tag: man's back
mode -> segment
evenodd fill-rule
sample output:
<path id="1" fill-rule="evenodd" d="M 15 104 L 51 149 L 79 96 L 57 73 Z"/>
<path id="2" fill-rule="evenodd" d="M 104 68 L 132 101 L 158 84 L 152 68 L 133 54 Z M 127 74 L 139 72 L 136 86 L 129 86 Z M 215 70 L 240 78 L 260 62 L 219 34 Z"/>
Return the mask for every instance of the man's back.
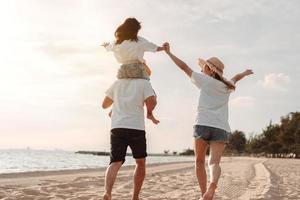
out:
<path id="1" fill-rule="evenodd" d="M 112 117 L 112 122 L 111 126 L 112 129 L 117 128 L 125 128 L 141 130 L 145 130 L 144 113 L 144 107 L 143 109 L 145 99 L 155 94 L 149 81 L 142 79 L 120 79 L 115 81 L 113 85 L 106 91 L 106 95 L 113 100 Z"/>

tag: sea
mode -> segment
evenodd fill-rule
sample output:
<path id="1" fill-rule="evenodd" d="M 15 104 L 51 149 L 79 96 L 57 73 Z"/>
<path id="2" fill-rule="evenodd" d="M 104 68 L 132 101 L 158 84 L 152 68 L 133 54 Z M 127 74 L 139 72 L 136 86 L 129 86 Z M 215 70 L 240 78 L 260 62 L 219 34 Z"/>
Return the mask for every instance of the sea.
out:
<path id="1" fill-rule="evenodd" d="M 24 149 L 11 149 L 7 150 L 0 150 L 0 174 L 15 173 L 23 172 L 44 171 L 58 171 L 62 170 L 83 169 L 104 167 L 108 166 L 109 162 L 109 156 L 100 156 L 85 154 L 79 154 L 71 151 L 57 150 L 46 150 Z M 194 157 L 186 156 L 148 156 L 146 161 L 148 164 L 153 163 L 165 163 L 176 162 L 193 161 Z M 134 160 L 131 156 L 127 156 L 124 165 L 134 165 Z"/>

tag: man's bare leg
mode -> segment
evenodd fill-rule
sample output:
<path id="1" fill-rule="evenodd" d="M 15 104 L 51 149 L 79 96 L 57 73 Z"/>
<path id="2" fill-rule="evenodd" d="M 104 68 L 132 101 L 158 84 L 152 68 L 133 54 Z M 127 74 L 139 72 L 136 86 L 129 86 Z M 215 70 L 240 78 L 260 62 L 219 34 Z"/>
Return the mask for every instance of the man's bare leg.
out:
<path id="1" fill-rule="evenodd" d="M 136 159 L 136 165 L 134 175 L 134 189 L 133 193 L 132 200 L 139 200 L 139 196 L 143 183 L 145 176 L 145 158 L 140 158 L 142 159 Z"/>
<path id="2" fill-rule="evenodd" d="M 111 195 L 113 186 L 117 176 L 117 174 L 119 170 L 122 165 L 122 161 L 118 161 L 120 162 L 114 162 L 110 164 L 106 171 L 105 178 L 105 192 L 103 196 L 103 200 L 111 200 Z"/>
<path id="3" fill-rule="evenodd" d="M 195 142 L 195 158 L 196 156 L 195 165 L 195 169 L 199 186 L 202 194 L 202 197 L 206 191 L 207 185 L 207 177 L 205 167 L 205 157 L 208 146 L 208 145 L 204 140 L 200 139 L 196 139 Z"/>

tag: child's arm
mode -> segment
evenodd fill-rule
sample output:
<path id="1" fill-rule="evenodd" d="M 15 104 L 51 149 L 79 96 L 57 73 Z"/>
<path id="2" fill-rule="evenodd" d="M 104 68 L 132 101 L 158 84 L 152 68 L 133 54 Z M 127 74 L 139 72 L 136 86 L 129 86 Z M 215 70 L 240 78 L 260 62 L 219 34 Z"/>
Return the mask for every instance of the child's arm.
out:
<path id="1" fill-rule="evenodd" d="M 234 83 L 235 84 L 236 83 L 245 77 L 250 75 L 253 74 L 253 71 L 249 69 L 247 70 L 244 71 L 244 72 L 237 74 L 231 79 Z"/>
<path id="2" fill-rule="evenodd" d="M 108 42 L 105 42 L 100 45 L 102 46 L 108 51 L 112 51 L 113 49 L 113 45 L 112 44 Z"/>
<path id="3" fill-rule="evenodd" d="M 102 46 L 106 48 L 106 47 L 110 45 L 110 43 L 108 42 L 104 42 L 100 45 Z"/>
<path id="4" fill-rule="evenodd" d="M 166 50 L 166 46 L 169 44 L 166 42 L 165 43 L 164 42 L 162 46 L 157 48 L 157 51 L 162 51 Z"/>
<path id="5" fill-rule="evenodd" d="M 158 47 L 157 50 L 158 51 L 164 51 L 165 49 L 163 46 L 162 47 Z"/>
<path id="6" fill-rule="evenodd" d="M 192 76 L 193 70 L 184 62 L 171 53 L 169 44 L 167 43 L 163 46 L 165 47 L 165 51 L 177 66 L 181 69 L 190 77 Z"/>

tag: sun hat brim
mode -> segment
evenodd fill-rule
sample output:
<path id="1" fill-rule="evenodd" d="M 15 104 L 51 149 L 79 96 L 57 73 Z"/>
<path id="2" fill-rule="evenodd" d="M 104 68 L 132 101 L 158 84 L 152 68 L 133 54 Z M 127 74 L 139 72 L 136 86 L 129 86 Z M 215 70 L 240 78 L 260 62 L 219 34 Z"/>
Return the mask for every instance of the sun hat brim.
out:
<path id="1" fill-rule="evenodd" d="M 198 61 L 198 63 L 202 70 L 204 70 L 205 65 L 206 65 L 212 70 L 216 73 L 222 78 L 223 78 L 223 72 L 220 70 L 215 66 L 211 63 L 201 58 L 199 58 Z"/>
<path id="2" fill-rule="evenodd" d="M 204 68 L 206 65 L 212 70 L 219 75 L 221 79 L 225 82 L 226 82 L 234 88 L 235 88 L 235 86 L 232 82 L 227 80 L 223 75 L 223 71 L 220 70 L 215 66 L 211 63 L 201 58 L 198 59 L 198 64 L 203 71 L 204 69 Z"/>

